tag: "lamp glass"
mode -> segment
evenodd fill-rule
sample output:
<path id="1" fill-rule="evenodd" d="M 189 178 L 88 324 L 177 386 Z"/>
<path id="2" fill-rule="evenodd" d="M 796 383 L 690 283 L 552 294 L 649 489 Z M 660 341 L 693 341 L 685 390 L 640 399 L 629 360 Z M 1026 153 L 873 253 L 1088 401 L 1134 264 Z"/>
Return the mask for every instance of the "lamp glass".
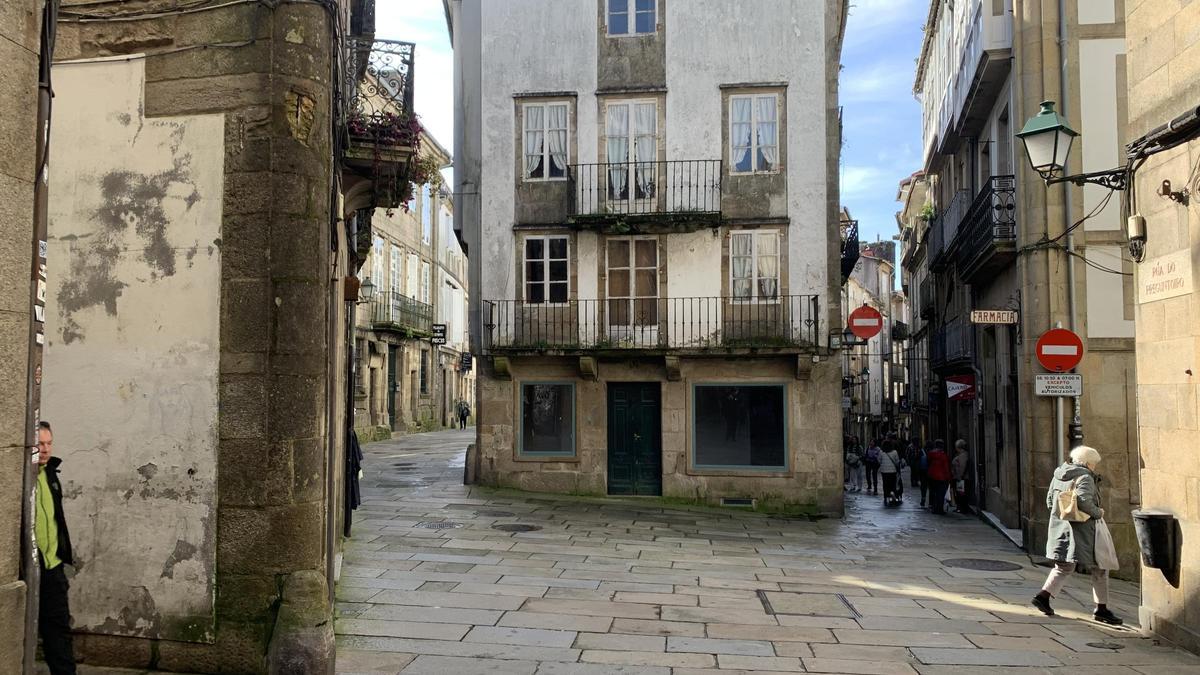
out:
<path id="1" fill-rule="evenodd" d="M 1054 110 L 1054 102 L 1045 100 L 1039 113 L 1030 119 L 1017 135 L 1023 141 L 1031 167 L 1046 179 L 1066 169 L 1074 138 L 1078 135 Z"/>
<path id="2" fill-rule="evenodd" d="M 374 299 L 376 288 L 370 277 L 366 277 L 360 286 L 360 297 L 363 301 L 368 302 L 372 301 Z"/>

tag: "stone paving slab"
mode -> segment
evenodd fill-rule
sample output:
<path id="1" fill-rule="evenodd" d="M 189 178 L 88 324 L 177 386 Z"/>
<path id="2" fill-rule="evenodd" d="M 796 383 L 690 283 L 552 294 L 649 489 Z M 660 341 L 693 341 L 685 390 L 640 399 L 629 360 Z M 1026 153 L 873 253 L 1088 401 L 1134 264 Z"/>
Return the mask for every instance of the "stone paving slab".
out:
<path id="1" fill-rule="evenodd" d="M 910 504 L 884 511 L 878 499 L 849 495 L 845 520 L 800 521 L 750 512 L 663 504 L 653 500 L 527 494 L 461 486 L 463 448 L 472 438 L 470 430 L 410 436 L 366 447 L 364 501 L 347 547 L 338 588 L 338 673 L 406 673 L 561 675 L 764 675 L 804 672 L 899 675 L 1200 675 L 1200 659 L 1142 638 L 1136 625 L 1137 586 L 1113 580 L 1110 606 L 1132 624 L 1119 630 L 1091 622 L 1087 578 L 1076 574 L 1056 601 L 1057 617 L 1045 617 L 1027 604 L 1047 574 L 983 522 L 959 515 L 936 517 Z M 942 566 L 949 558 L 983 558 L 1020 564 L 1015 572 L 985 573 Z M 395 487 L 388 456 L 405 455 L 417 469 L 405 473 L 404 487 Z M 496 522 L 537 524 L 542 530 L 512 534 L 490 529 Z M 463 527 L 440 530 L 416 528 L 418 522 L 452 520 Z M 1099 641 L 1121 649 L 1091 646 Z"/>

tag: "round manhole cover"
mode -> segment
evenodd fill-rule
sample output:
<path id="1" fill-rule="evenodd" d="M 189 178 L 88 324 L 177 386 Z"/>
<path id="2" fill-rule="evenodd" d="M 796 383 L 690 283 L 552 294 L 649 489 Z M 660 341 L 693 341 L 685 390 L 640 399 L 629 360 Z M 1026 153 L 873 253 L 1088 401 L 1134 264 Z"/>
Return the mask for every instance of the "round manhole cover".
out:
<path id="1" fill-rule="evenodd" d="M 512 517 L 516 514 L 512 512 L 499 510 L 482 510 L 480 511 L 476 511 L 475 515 L 480 517 L 499 518 Z"/>
<path id="2" fill-rule="evenodd" d="M 943 566 L 982 571 L 999 572 L 1016 571 L 1022 569 L 1021 565 L 999 560 L 965 558 L 961 559 L 950 559 L 942 561 Z"/>
<path id="3" fill-rule="evenodd" d="M 1097 649 L 1116 650 L 1124 649 L 1124 645 L 1118 643 L 1108 642 L 1092 642 L 1090 643 L 1086 643 L 1086 646 Z"/>
<path id="4" fill-rule="evenodd" d="M 511 532 L 529 532 L 543 529 L 540 526 L 516 523 L 511 524 L 501 524 L 493 525 L 492 528 L 500 531 Z"/>
<path id="5" fill-rule="evenodd" d="M 463 527 L 464 524 L 450 521 L 438 521 L 434 522 L 424 521 L 416 523 L 415 527 L 419 528 L 440 530 L 441 529 L 454 529 Z"/>

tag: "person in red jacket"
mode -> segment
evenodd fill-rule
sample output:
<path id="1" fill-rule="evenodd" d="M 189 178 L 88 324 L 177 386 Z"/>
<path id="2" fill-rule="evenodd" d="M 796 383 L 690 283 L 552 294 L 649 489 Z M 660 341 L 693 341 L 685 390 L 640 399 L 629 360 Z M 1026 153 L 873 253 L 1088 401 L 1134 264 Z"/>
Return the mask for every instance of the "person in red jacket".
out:
<path id="1" fill-rule="evenodd" d="M 949 458 L 945 451 L 944 440 L 935 440 L 933 449 L 929 452 L 927 461 L 928 465 L 927 473 L 930 484 L 930 505 L 932 513 L 941 515 L 945 513 L 944 505 L 948 486 L 951 479 L 951 467 Z"/>

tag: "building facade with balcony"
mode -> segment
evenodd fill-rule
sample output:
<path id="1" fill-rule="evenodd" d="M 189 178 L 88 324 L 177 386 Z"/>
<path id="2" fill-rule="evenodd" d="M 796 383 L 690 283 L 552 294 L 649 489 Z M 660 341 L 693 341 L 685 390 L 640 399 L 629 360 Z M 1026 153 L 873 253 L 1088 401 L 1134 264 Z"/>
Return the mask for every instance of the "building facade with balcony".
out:
<path id="1" fill-rule="evenodd" d="M 1034 552 L 1044 544 L 1047 514 L 1042 497 L 1053 470 L 1070 446 L 1065 432 L 1074 417 L 1082 421 L 1085 442 L 1104 452 L 1109 521 L 1123 550 L 1134 551 L 1128 511 L 1140 498 L 1133 467 L 1137 446 L 1128 431 L 1134 423 L 1132 287 L 1120 244 L 1123 235 L 1117 200 L 1100 187 L 1045 186 L 1030 166 L 1014 134 L 1046 99 L 1058 100 L 1081 126 L 1082 170 L 1106 169 L 1119 163 L 1125 112 L 1124 23 L 1115 0 L 1057 3 L 1025 3 L 1001 2 L 933 0 L 913 87 L 924 108 L 924 205 L 914 204 L 908 194 L 901 226 L 910 229 L 904 265 L 920 290 L 915 305 L 928 323 L 931 408 L 929 435 L 936 438 L 967 440 L 974 462 L 974 497 L 981 510 Z M 1053 400 L 1035 395 L 1035 374 L 1043 372 L 1034 355 L 1037 337 L 1059 323 L 1084 339 L 1083 397 L 1066 400 L 1060 428 Z M 996 314 L 971 317 L 975 310 L 1016 311 L 1017 323 L 996 323 Z"/>
<path id="2" fill-rule="evenodd" d="M 658 495 L 714 503 L 730 498 L 822 512 L 841 510 L 841 444 L 836 415 L 840 369 L 829 353 L 829 332 L 839 324 L 837 160 L 839 143 L 836 82 L 845 4 L 761 0 L 751 13 L 738 4 L 708 0 L 456 0 L 449 2 L 462 108 L 456 150 L 460 225 L 472 255 L 474 351 L 480 355 L 480 435 L 469 460 L 482 483 L 545 491 Z M 740 44 L 737 59 L 724 47 Z"/>
<path id="3" fill-rule="evenodd" d="M 901 288 L 905 294 L 908 308 L 907 340 L 904 347 L 906 377 L 905 396 L 900 405 L 908 415 L 908 435 L 922 442 L 931 437 L 933 427 L 932 418 L 940 408 L 939 388 L 931 384 L 930 356 L 933 309 L 933 295 L 931 274 L 926 263 L 927 241 L 932 208 L 928 200 L 928 185 L 923 172 L 918 172 L 901 182 L 897 196 L 901 209 L 896 214 L 899 231 L 899 269 Z"/>
<path id="4" fill-rule="evenodd" d="M 883 438 L 889 433 L 901 433 L 906 426 L 900 416 L 903 383 L 907 378 L 902 374 L 903 356 L 898 353 L 907 339 L 905 319 L 907 305 L 902 292 L 895 290 L 895 244 L 889 242 L 864 242 L 859 244 L 860 254 L 848 279 L 843 287 L 843 315 L 840 326 L 847 326 L 849 314 L 862 306 L 870 306 L 879 312 L 883 319 L 880 332 L 865 342 L 849 346 L 842 352 L 843 430 L 845 434 L 858 436 L 864 443 L 871 438 Z"/>
<path id="5" fill-rule="evenodd" d="M 391 437 L 392 433 L 441 428 L 456 424 L 456 404 L 463 399 L 474 410 L 473 360 L 466 357 L 466 311 L 468 292 L 465 255 L 453 231 L 453 203 L 447 190 L 426 184 L 416 189 L 411 201 L 397 209 L 376 209 L 372 216 L 372 243 L 359 274 L 370 298 L 363 298 L 355 322 L 356 367 L 354 380 L 356 429 L 362 441 Z M 419 150 L 441 166 L 449 166 L 449 153 L 431 136 L 425 133 Z M 444 326 L 445 345 L 434 344 L 434 326 Z"/>

